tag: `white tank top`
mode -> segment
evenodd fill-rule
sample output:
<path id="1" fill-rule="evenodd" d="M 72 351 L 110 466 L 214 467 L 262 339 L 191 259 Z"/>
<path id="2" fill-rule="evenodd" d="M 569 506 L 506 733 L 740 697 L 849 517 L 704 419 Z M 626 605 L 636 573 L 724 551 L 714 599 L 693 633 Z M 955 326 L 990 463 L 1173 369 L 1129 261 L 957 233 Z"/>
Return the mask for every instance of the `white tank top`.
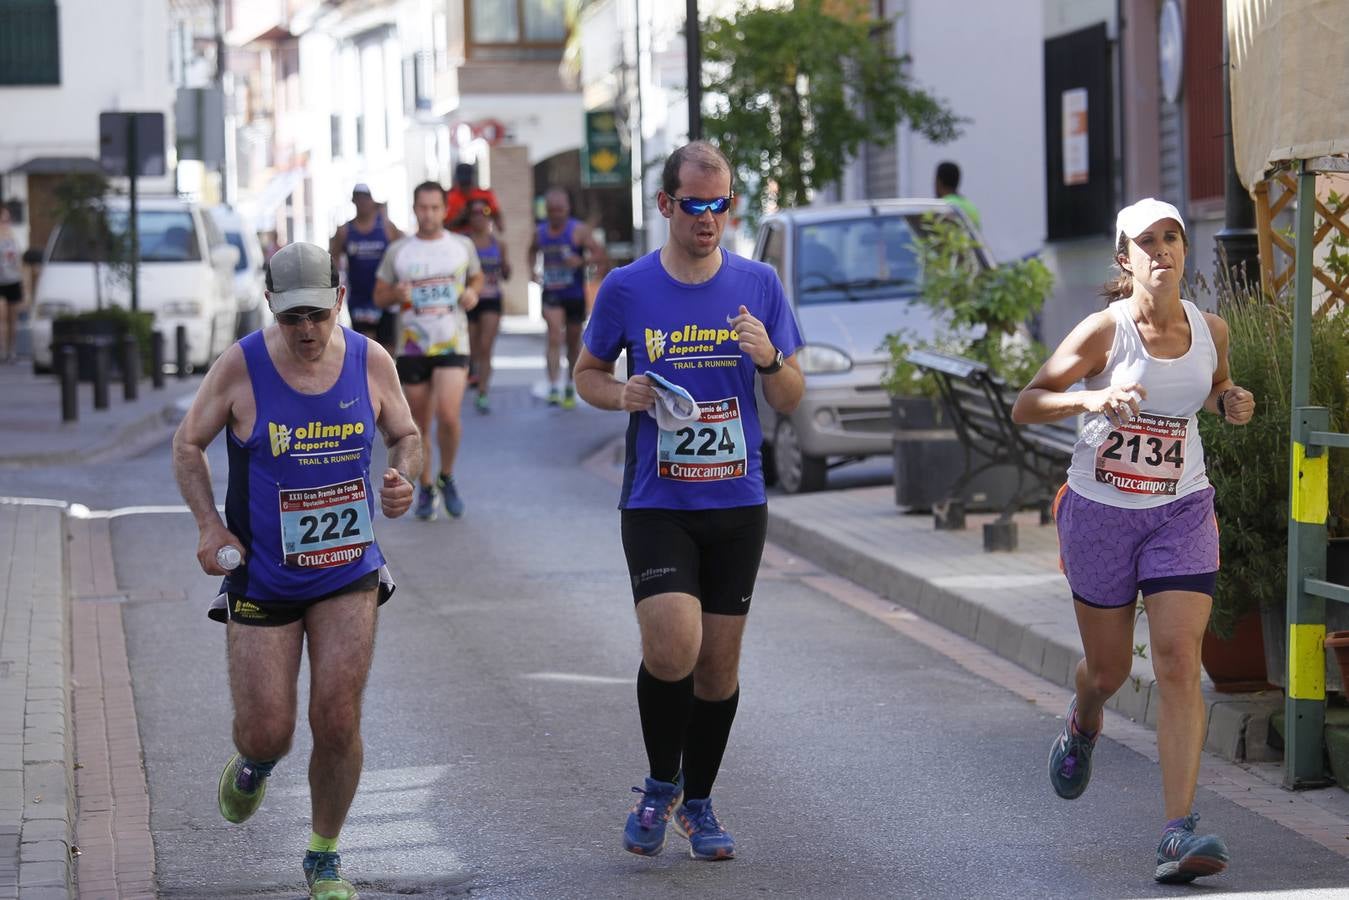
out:
<path id="1" fill-rule="evenodd" d="M 1147 394 L 1137 418 L 1111 433 L 1098 448 L 1078 440 L 1067 475 L 1071 490 L 1086 498 L 1115 507 L 1144 508 L 1159 506 L 1209 486 L 1195 417 L 1210 393 L 1218 362 L 1217 351 L 1203 313 L 1190 301 L 1181 299 L 1192 332 L 1189 350 L 1177 359 L 1159 359 L 1149 354 L 1125 299 L 1109 305 L 1115 321 L 1115 335 L 1104 370 L 1083 381 L 1088 391 L 1140 382 Z"/>

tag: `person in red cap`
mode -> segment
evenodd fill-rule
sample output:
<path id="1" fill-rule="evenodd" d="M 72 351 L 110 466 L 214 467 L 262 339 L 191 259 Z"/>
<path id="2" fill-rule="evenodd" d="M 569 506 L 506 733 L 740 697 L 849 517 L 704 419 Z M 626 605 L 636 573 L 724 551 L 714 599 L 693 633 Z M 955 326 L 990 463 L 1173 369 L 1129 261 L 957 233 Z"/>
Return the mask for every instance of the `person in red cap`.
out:
<path id="1" fill-rule="evenodd" d="M 445 196 L 446 212 L 444 222 L 445 228 L 454 232 L 469 235 L 473 227 L 470 219 L 472 203 L 477 201 L 484 202 L 488 205 L 493 226 L 498 233 L 504 230 L 500 203 L 492 190 L 478 186 L 475 165 L 468 163 L 460 163 L 455 167 L 454 183 Z"/>
<path id="2" fill-rule="evenodd" d="M 1137 597 L 1143 595 L 1160 707 L 1156 723 L 1165 819 L 1153 878 L 1162 883 L 1183 883 L 1225 870 L 1230 856 L 1221 837 L 1196 834 L 1193 807 L 1207 724 L 1200 683 L 1200 647 L 1209 619 L 1219 563 L 1217 522 L 1197 424 L 1197 412 L 1205 410 L 1233 426 L 1249 423 L 1255 409 L 1255 396 L 1233 382 L 1228 366 L 1228 329 L 1223 320 L 1181 297 L 1188 243 L 1183 219 L 1175 206 L 1149 197 L 1119 211 L 1116 226 L 1115 262 L 1121 274 L 1103 288 L 1108 308 L 1087 317 L 1066 337 L 1019 396 L 1011 414 L 1016 423 L 1047 423 L 1083 413 L 1091 418 L 1077 441 L 1065 484 L 1054 505 L 1062 568 L 1069 583 L 1085 656 L 1076 667 L 1075 694 L 1049 756 L 1049 777 L 1054 791 L 1065 800 L 1080 797 L 1090 781 L 1092 751 L 1102 729 L 1104 704 L 1128 681 L 1132 667 Z"/>

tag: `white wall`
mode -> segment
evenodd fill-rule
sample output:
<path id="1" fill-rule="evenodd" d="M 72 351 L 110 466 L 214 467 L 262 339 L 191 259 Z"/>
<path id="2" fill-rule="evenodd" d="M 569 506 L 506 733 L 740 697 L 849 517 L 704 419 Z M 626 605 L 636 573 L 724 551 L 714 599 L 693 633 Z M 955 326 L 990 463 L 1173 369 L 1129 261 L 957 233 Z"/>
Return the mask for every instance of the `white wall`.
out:
<path id="1" fill-rule="evenodd" d="M 955 161 L 963 171 L 960 191 L 980 210 L 985 238 L 998 259 L 1013 259 L 1040 249 L 1046 235 L 1043 87 L 1043 21 L 1039 15 L 1027 13 L 1030 2 L 990 3 L 985 0 L 910 0 L 896 24 L 896 50 L 913 58 L 910 70 L 916 84 L 947 102 L 957 114 L 971 120 L 963 125 L 963 137 L 941 146 L 903 128 L 896 148 L 899 155 L 899 193 L 904 196 L 932 197 L 935 167 L 943 160 Z"/>
<path id="2" fill-rule="evenodd" d="M 169 72 L 169 20 L 166 0 L 66 0 L 59 4 L 60 85 L 0 87 L 0 106 L 5 126 L 0 131 L 0 171 L 7 171 L 35 156 L 71 156 L 98 157 L 98 114 L 107 111 L 165 112 L 167 148 L 170 173 L 174 159 L 172 114 L 175 95 Z M 167 178 L 141 182 L 148 189 L 166 189 L 171 182 Z"/>

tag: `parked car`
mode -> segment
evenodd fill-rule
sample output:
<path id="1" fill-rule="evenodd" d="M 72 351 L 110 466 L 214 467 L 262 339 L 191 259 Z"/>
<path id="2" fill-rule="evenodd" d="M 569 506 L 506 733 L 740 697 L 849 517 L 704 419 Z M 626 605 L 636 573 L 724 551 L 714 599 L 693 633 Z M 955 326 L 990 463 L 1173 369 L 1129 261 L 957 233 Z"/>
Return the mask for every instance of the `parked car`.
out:
<path id="1" fill-rule="evenodd" d="M 222 232 L 197 203 L 172 197 L 139 197 L 137 219 L 140 262 L 138 280 L 139 309 L 155 314 L 155 328 L 165 333 L 167 353 L 171 360 L 177 325 L 186 327 L 188 364 L 197 369 L 208 367 L 234 340 L 237 314 L 233 275 L 239 252 L 227 242 Z M 118 278 L 108 265 L 95 265 L 88 240 L 63 224 L 57 226 L 48 241 L 35 292 L 32 330 L 34 370 L 49 371 L 52 363 L 52 321 L 62 315 L 75 314 L 110 305 L 130 308 L 130 280 Z M 112 228 L 120 233 L 128 227 L 129 209 L 125 198 L 115 198 L 108 203 Z"/>
<path id="2" fill-rule="evenodd" d="M 932 310 L 918 298 L 923 276 L 913 243 L 926 213 L 956 218 L 974 233 L 968 221 L 943 200 L 901 199 L 812 206 L 781 211 L 764 218 L 756 237 L 754 257 L 775 267 L 801 329 L 803 344 L 797 356 L 806 377 L 804 396 L 791 415 L 778 414 L 766 402 L 759 403 L 766 477 L 791 494 L 824 488 L 828 468 L 847 462 L 892 453 L 890 398 L 882 383 L 890 357 L 880 346 L 885 335 L 903 328 L 921 339 L 932 339 L 937 329 Z M 981 265 L 992 265 L 992 259 L 980 240 Z"/>
<path id="3" fill-rule="evenodd" d="M 238 313 L 236 336 L 241 337 L 269 323 L 268 309 L 264 296 L 264 268 L 265 260 L 258 236 L 246 219 L 228 205 L 218 205 L 208 211 L 229 244 L 238 250 L 239 258 L 234 269 L 233 281 Z"/>

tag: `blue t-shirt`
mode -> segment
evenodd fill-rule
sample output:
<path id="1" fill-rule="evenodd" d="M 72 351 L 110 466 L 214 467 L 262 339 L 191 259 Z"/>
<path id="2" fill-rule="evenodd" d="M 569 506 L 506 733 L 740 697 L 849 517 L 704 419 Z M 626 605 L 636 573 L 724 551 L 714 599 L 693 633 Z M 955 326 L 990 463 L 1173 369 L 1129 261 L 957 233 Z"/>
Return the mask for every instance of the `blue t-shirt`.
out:
<path id="1" fill-rule="evenodd" d="M 626 349 L 629 377 L 652 370 L 689 391 L 702 410 L 698 421 L 674 431 L 662 431 L 648 412 L 632 413 L 627 433 L 625 473 L 619 508 L 720 509 L 765 503 L 760 451 L 762 438 L 756 403 L 754 362 L 741 349 L 728 323 L 743 305 L 763 323 L 774 346 L 788 357 L 800 347 L 800 335 L 776 272 L 769 266 L 722 251 L 722 265 L 712 280 L 686 285 L 667 274 L 656 251 L 610 273 L 602 282 L 583 341 L 595 357 L 611 363 Z"/>

